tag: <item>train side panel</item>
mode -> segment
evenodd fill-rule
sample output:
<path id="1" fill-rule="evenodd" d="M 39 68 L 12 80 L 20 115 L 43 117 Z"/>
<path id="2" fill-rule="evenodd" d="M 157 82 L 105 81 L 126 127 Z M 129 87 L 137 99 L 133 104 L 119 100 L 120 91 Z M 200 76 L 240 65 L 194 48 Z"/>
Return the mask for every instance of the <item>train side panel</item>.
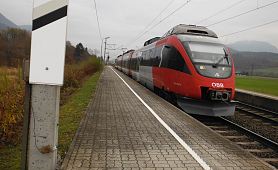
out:
<path id="1" fill-rule="evenodd" d="M 154 89 L 153 82 L 153 76 L 152 67 L 146 66 L 139 66 L 139 70 L 140 80 L 139 80 L 141 84 L 145 85 L 147 87 L 152 90 Z"/>

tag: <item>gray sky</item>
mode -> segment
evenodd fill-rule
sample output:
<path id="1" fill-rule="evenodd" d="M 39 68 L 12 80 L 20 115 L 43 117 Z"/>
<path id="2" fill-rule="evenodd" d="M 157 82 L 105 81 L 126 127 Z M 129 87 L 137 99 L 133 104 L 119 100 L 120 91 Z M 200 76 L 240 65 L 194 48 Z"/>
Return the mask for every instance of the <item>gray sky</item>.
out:
<path id="1" fill-rule="evenodd" d="M 140 48 L 146 40 L 156 36 L 161 36 L 172 27 L 180 23 L 189 24 L 194 24 L 239 1 L 240 0 L 193 0 L 178 11 L 137 40 L 133 41 L 140 32 L 141 34 L 144 29 L 172 0 L 96 0 L 101 30 L 102 38 L 109 36 L 108 43 L 116 44 L 116 47 L 125 47 L 129 49 L 133 49 Z M 98 31 L 95 9 L 93 0 L 70 0 L 69 9 L 68 39 L 74 44 L 81 42 L 86 46 L 92 49 L 100 49 L 101 41 Z M 258 25 L 278 19 L 278 3 L 270 6 L 210 27 L 217 35 L 223 35 Z M 18 25 L 26 25 L 31 24 L 33 0 L 0 0 L 0 12 Z M 269 25 L 245 32 L 222 38 L 223 43 L 230 43 L 242 40 L 251 40 L 266 41 L 278 47 L 278 22 Z M 276 0 L 247 0 L 229 9 L 199 24 L 206 26 L 232 16 L 252 9 L 275 1 Z M 185 2 L 185 0 L 174 0 L 164 13 L 153 23 L 155 24 L 171 13 Z M 109 51 L 112 57 L 118 55 L 122 52 L 119 50 L 117 51 Z M 48 1 L 46 0 L 35 0 L 38 1 Z"/>

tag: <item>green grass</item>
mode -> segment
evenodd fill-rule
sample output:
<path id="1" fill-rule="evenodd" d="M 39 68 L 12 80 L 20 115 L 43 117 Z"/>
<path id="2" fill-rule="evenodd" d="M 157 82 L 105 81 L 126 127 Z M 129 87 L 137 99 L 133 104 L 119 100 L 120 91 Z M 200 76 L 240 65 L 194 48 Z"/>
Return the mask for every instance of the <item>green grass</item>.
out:
<path id="1" fill-rule="evenodd" d="M 21 146 L 19 145 L 17 146 L 6 146 L 2 148 L 0 148 L 0 169 L 3 170 L 16 170 L 20 169 L 21 151 Z"/>
<path id="2" fill-rule="evenodd" d="M 82 87 L 72 94 L 65 104 L 60 108 L 59 127 L 59 142 L 58 151 L 62 158 L 64 157 L 71 143 L 74 136 L 88 104 L 96 87 L 96 85 L 100 75 L 100 71 L 91 76 L 83 83 Z M 0 147 L 0 170 L 16 170 L 20 169 L 21 151 L 21 144 L 16 146 L 6 146 Z"/>
<path id="3" fill-rule="evenodd" d="M 76 92 L 71 97 L 64 106 L 62 106 L 60 110 L 60 114 L 59 123 L 60 121 L 59 130 L 59 141 L 58 152 L 61 156 L 63 159 L 66 153 L 79 126 L 79 124 L 83 116 L 87 106 L 91 98 L 93 93 L 95 90 L 97 82 L 101 73 L 97 72 L 84 83 L 83 87 Z"/>
<path id="4" fill-rule="evenodd" d="M 270 94 L 268 95 L 278 96 L 278 78 L 272 78 L 260 77 L 242 76 L 237 76 L 236 79 L 236 88 L 241 89 L 257 92 L 261 93 Z"/>

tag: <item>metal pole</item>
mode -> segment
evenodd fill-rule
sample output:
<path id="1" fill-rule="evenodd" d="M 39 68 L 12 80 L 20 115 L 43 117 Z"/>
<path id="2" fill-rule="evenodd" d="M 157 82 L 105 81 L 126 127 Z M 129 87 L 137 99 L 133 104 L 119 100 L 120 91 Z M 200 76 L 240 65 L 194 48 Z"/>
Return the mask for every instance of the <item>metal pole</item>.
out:
<path id="1" fill-rule="evenodd" d="M 100 55 L 101 59 L 103 59 L 102 56 L 103 58 L 102 54 L 102 50 L 103 38 L 101 41 L 101 50 Z"/>
<path id="2" fill-rule="evenodd" d="M 105 39 L 105 40 L 104 44 L 105 42 L 104 55 L 104 63 L 106 63 L 106 47 L 107 39 Z"/>
<path id="3" fill-rule="evenodd" d="M 104 55 L 104 62 L 106 65 L 106 51 L 107 39 L 111 38 L 109 37 L 106 37 L 104 38 L 105 40 L 104 44 L 105 42 Z"/>

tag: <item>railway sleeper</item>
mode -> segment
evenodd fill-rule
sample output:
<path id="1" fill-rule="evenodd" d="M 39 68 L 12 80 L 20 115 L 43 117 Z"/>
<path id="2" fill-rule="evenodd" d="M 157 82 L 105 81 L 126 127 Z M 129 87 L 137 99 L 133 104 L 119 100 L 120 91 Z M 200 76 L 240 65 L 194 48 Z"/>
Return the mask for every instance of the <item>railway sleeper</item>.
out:
<path id="1" fill-rule="evenodd" d="M 259 150 L 260 149 L 256 150 L 250 150 L 249 152 L 256 156 L 260 158 L 276 158 L 276 160 L 278 156 L 277 153 L 276 153 L 273 151 L 271 150 L 270 152 L 268 149 L 264 150 Z"/>
<path id="2" fill-rule="evenodd" d="M 263 149 L 266 147 L 256 142 L 235 142 L 235 143 L 244 149 Z"/>
<path id="3" fill-rule="evenodd" d="M 245 149 L 249 152 L 254 153 L 269 153 L 273 152 L 273 150 L 268 148 L 263 148 L 265 149 Z"/>
<path id="4" fill-rule="evenodd" d="M 221 130 L 214 130 L 218 133 L 219 133 L 224 136 L 236 136 L 240 135 L 237 131 L 231 130 L 226 131 L 224 130 L 225 131 Z"/>
<path id="5" fill-rule="evenodd" d="M 231 130 L 231 128 L 230 130 L 228 126 L 224 126 L 210 125 L 206 125 L 209 127 L 213 129 L 214 130 L 219 130 L 219 131 L 223 130 L 224 131 Z"/>
<path id="6" fill-rule="evenodd" d="M 260 158 L 266 162 L 274 163 L 274 161 L 277 165 L 278 163 L 278 158 Z"/>

